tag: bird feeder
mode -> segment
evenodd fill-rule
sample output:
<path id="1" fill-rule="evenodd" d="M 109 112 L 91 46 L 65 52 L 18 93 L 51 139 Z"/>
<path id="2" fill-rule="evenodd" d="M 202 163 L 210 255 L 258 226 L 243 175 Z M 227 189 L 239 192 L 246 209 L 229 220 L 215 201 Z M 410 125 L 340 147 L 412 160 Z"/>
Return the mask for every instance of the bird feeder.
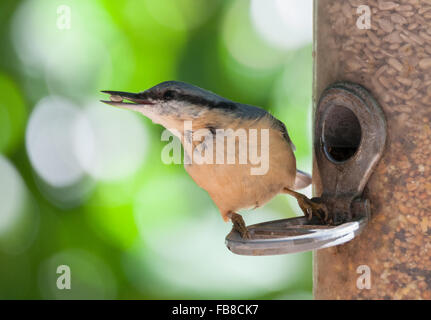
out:
<path id="1" fill-rule="evenodd" d="M 249 255 L 271 255 L 314 250 L 314 294 L 316 299 L 431 299 L 431 34 L 431 2 L 416 0 L 390 1 L 340 0 L 314 0 L 314 61 L 313 106 L 314 125 L 313 194 L 327 206 L 333 224 L 324 226 L 316 220 L 308 221 L 305 217 L 266 222 L 249 227 L 252 238 L 244 241 L 234 230 L 226 237 L 226 246 L 235 253 Z"/>
<path id="2" fill-rule="evenodd" d="M 314 0 L 314 118 L 316 129 L 325 121 L 320 115 L 321 100 L 329 86 L 334 82 L 347 81 L 356 83 L 366 88 L 381 106 L 387 122 L 387 142 L 382 158 L 372 173 L 364 190 L 362 197 L 369 200 L 370 212 L 369 221 L 359 236 L 343 245 L 316 251 L 314 255 L 314 294 L 316 299 L 431 299 L 431 72 L 431 7 L 429 1 L 415 0 L 393 1 L 329 0 Z M 326 193 L 328 177 L 318 147 L 318 137 L 314 135 L 315 152 L 313 176 L 314 193 L 317 197 Z M 337 108 L 327 116 L 337 122 L 340 116 L 350 122 L 351 115 L 345 109 Z M 341 140 L 343 145 L 348 146 L 349 141 L 355 145 L 355 129 L 346 127 L 345 136 Z M 329 144 L 336 143 L 342 133 L 331 129 L 327 140 Z M 362 125 L 361 135 L 367 134 L 369 139 L 382 139 L 383 129 L 370 135 Z M 335 152 L 334 158 L 341 156 L 341 160 L 350 154 L 346 152 Z M 364 277 L 368 277 L 366 286 L 361 283 Z M 349 186 L 340 185 L 343 190 Z M 361 142 L 367 143 L 362 136 Z"/>

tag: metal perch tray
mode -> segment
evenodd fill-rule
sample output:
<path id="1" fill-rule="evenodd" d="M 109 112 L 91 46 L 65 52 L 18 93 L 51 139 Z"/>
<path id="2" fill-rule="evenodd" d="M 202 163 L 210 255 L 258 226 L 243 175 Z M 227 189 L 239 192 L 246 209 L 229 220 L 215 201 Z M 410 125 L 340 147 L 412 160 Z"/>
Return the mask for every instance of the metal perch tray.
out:
<path id="1" fill-rule="evenodd" d="M 229 249 L 236 254 L 257 256 L 266 255 L 274 255 L 300 252 L 314 250 L 342 244 L 351 240 L 363 230 L 367 223 L 367 218 L 362 218 L 356 221 L 347 222 L 337 226 L 333 226 L 310 224 L 305 217 L 293 218 L 267 222 L 249 226 L 249 230 L 252 238 L 251 240 L 246 240 L 242 239 L 239 233 L 234 230 L 231 231 L 226 238 L 226 244 Z"/>

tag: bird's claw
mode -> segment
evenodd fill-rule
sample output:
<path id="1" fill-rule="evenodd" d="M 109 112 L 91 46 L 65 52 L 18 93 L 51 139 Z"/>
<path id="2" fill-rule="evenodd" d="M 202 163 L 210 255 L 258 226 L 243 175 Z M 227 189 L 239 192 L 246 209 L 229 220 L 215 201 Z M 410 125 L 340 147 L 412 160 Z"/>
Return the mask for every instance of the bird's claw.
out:
<path id="1" fill-rule="evenodd" d="M 298 199 L 298 203 L 300 207 L 304 213 L 307 218 L 308 221 L 311 221 L 314 216 L 315 216 L 324 223 L 326 224 L 330 224 L 331 223 L 326 206 L 325 204 L 317 202 L 315 199 L 308 199 L 308 198 L 304 196 L 304 198 L 300 199 L 302 200 Z"/>
<path id="2" fill-rule="evenodd" d="M 285 187 L 284 192 L 291 195 L 297 199 L 298 204 L 309 222 L 315 215 L 322 223 L 327 224 L 333 224 L 329 216 L 327 208 L 320 198 L 315 198 L 309 199 L 304 195 Z"/>
<path id="3" fill-rule="evenodd" d="M 241 238 L 248 240 L 251 239 L 251 235 L 241 215 L 240 215 L 236 213 L 229 213 L 228 216 L 230 219 L 233 225 L 233 229 L 237 231 L 241 236 Z"/>

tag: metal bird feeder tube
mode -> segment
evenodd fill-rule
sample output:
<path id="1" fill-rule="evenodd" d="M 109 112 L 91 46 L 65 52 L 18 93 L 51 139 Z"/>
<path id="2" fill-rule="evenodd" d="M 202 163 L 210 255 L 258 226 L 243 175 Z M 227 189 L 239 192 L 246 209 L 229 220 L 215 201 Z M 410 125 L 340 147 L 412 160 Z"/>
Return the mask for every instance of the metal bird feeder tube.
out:
<path id="1" fill-rule="evenodd" d="M 431 98 L 431 22 L 428 1 L 405 0 L 399 1 L 314 0 L 314 73 L 313 96 L 315 132 L 314 136 L 313 191 L 315 196 L 324 198 L 332 183 L 336 183 L 340 191 L 356 199 L 368 199 L 369 211 L 368 223 L 359 236 L 341 245 L 314 251 L 314 294 L 316 299 L 431 299 Z M 364 173 L 369 176 L 359 182 L 361 169 L 346 172 L 334 179 L 329 178 L 338 170 L 327 171 L 332 166 L 340 168 L 337 163 L 356 157 L 363 143 L 370 147 L 365 153 L 379 152 L 380 142 L 373 147 L 369 142 L 381 140 L 386 130 L 359 117 L 361 139 L 359 136 L 359 128 L 352 115 L 343 105 L 335 102 L 326 111 L 327 123 L 321 108 L 330 91 L 341 86 L 331 84 L 341 82 L 356 83 L 366 88 L 381 106 L 387 122 L 387 137 L 382 158 L 376 165 L 375 170 Z M 361 197 L 353 196 L 358 190 L 348 190 L 349 179 L 355 180 L 351 185 L 366 184 Z M 376 119 L 382 116 L 377 108 L 370 111 Z M 360 285 L 364 275 L 369 278 L 366 286 Z M 324 157 L 332 158 L 333 163 L 328 166 Z M 342 208 L 342 203 L 336 201 L 334 207 Z M 371 24 L 362 28 L 367 18 Z M 336 126 L 340 121 L 350 125 Z M 334 218 L 342 219 L 347 218 L 342 215 Z M 372 102 L 368 106 L 377 106 Z M 368 270 L 366 276 L 362 270 Z"/>

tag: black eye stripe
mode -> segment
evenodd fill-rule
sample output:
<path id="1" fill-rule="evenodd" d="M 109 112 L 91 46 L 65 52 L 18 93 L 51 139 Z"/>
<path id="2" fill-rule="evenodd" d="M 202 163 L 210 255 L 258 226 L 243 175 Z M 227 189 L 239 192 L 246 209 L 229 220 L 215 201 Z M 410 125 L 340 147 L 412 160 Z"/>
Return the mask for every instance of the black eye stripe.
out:
<path id="1" fill-rule="evenodd" d="M 217 109 L 232 110 L 236 109 L 235 103 L 227 101 L 216 102 L 208 100 L 203 97 L 185 94 L 171 89 L 170 89 L 158 94 L 160 98 L 166 101 L 175 100 L 192 103 L 193 104 L 205 106 L 211 109 Z"/>
<path id="2" fill-rule="evenodd" d="M 163 93 L 163 99 L 167 100 L 171 100 L 175 98 L 177 96 L 177 92 L 173 90 L 168 90 Z"/>
<path id="3" fill-rule="evenodd" d="M 232 110 L 236 107 L 234 103 L 228 102 L 220 102 L 216 104 L 212 107 L 214 108 L 223 109 L 228 109 Z"/>

